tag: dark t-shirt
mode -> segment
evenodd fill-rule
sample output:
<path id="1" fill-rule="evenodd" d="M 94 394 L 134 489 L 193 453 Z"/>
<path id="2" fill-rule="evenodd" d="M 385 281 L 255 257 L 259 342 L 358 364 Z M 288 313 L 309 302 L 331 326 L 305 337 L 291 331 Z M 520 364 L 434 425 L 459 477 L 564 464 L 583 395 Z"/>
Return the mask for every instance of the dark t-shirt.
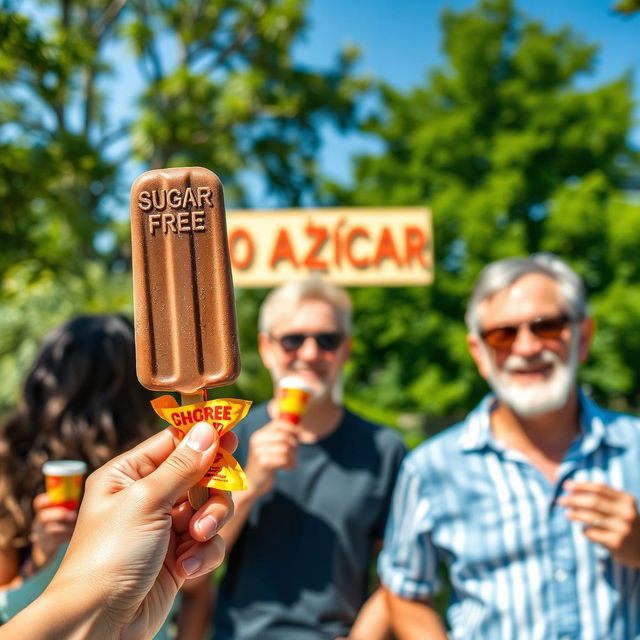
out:
<path id="1" fill-rule="evenodd" d="M 215 640 L 326 640 L 346 636 L 367 596 L 367 584 L 375 541 L 381 539 L 399 466 L 406 451 L 401 438 L 392 430 L 370 423 L 346 410 L 343 420 L 334 432 L 317 443 L 298 445 L 296 470 L 276 472 L 274 489 L 257 501 L 243 530 L 229 556 L 227 572 L 220 588 L 215 621 Z M 250 435 L 270 421 L 266 405 L 255 407 L 236 429 L 240 444 L 235 455 L 241 464 L 245 465 Z"/>

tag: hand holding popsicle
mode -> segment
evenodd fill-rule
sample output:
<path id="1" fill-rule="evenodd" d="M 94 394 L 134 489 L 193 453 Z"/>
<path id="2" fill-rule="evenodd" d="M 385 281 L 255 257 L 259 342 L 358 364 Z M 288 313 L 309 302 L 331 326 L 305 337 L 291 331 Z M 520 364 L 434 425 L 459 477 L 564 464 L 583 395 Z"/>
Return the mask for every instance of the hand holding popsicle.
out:
<path id="1" fill-rule="evenodd" d="M 206 423 L 198 423 L 181 442 L 172 429 L 166 429 L 106 464 L 89 477 L 75 530 L 63 562 L 44 594 L 0 629 L 1 638 L 151 638 L 161 626 L 169 611 L 178 590 L 188 578 L 198 577 L 219 566 L 224 557 L 224 544 L 217 532 L 232 516 L 233 506 L 228 493 L 215 490 L 205 505 L 195 513 L 185 501 L 187 491 L 212 463 L 220 443 L 233 452 L 237 440 L 231 433 L 219 438 L 215 429 Z"/>

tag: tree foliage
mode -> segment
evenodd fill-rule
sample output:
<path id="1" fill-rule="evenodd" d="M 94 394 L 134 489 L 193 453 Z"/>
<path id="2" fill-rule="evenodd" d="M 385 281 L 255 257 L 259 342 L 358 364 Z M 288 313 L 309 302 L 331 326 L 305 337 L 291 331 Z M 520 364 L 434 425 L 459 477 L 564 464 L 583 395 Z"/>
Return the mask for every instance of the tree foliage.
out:
<path id="1" fill-rule="evenodd" d="M 631 14 L 635 12 L 640 10 L 640 0 L 620 0 L 614 4 L 614 10 L 622 14 Z"/>
<path id="2" fill-rule="evenodd" d="M 381 111 L 366 124 L 366 130 L 384 141 L 385 152 L 358 158 L 354 189 L 333 187 L 334 198 L 358 205 L 431 205 L 434 217 L 436 272 L 434 285 L 426 290 L 361 290 L 356 292 L 359 338 L 349 380 L 361 403 L 382 403 L 399 411 L 423 411 L 438 426 L 438 417 L 462 415 L 486 390 L 466 351 L 463 317 L 466 299 L 481 268 L 490 260 L 542 250 L 554 251 L 568 260 L 586 278 L 600 330 L 585 378 L 602 400 L 623 408 L 640 407 L 639 337 L 640 308 L 634 294 L 640 280 L 637 228 L 640 212 L 622 188 L 638 160 L 626 141 L 632 124 L 631 82 L 628 75 L 589 90 L 577 87 L 593 71 L 597 48 L 568 28 L 552 30 L 518 12 L 510 0 L 482 0 L 476 7 L 461 12 L 445 11 L 442 17 L 444 65 L 430 73 L 423 84 L 403 94 L 385 84 L 380 85 Z"/>
<path id="3" fill-rule="evenodd" d="M 318 179 L 315 158 L 320 143 L 319 128 L 327 123 L 346 130 L 354 124 L 354 102 L 367 83 L 351 71 L 358 52 L 344 50 L 329 69 L 309 69 L 293 62 L 290 50 L 306 29 L 306 0 L 83 0 L 40 0 L 35 12 L 33 2 L 6 1 L 0 10 L 0 221 L 0 303 L 2 307 L 0 372 L 6 374 L 0 394 L 0 411 L 15 400 L 16 384 L 44 331 L 80 310 L 130 310 L 127 198 L 130 180 L 138 171 L 165 166 L 200 165 L 213 168 L 225 184 L 228 203 L 247 204 L 242 177 L 251 170 L 284 205 L 295 206 L 311 195 Z M 252 295 L 246 295 L 248 307 L 255 308 Z M 127 100 L 134 106 L 122 111 Z"/>
<path id="4" fill-rule="evenodd" d="M 5 2 L 0 12 L 0 149 L 0 376 L 0 410 L 13 402 L 18 381 L 44 331 L 79 310 L 131 310 L 126 193 L 133 173 L 159 166 L 202 165 L 213 168 L 223 180 L 230 204 L 249 204 L 242 177 L 253 170 L 286 207 L 318 201 L 360 205 L 429 205 L 434 213 L 436 278 L 431 288 L 354 289 L 357 334 L 346 378 L 347 402 L 382 421 L 399 413 L 426 416 L 434 429 L 466 412 L 486 389 L 467 355 L 463 317 L 466 298 L 481 267 L 495 258 L 549 249 L 567 258 L 586 279 L 600 330 L 583 378 L 607 404 L 623 409 L 640 407 L 640 338 L 635 328 L 640 320 L 638 208 L 628 193 L 629 177 L 638 174 L 638 158 L 626 140 L 632 123 L 631 81 L 627 75 L 601 86 L 587 88 L 598 50 L 569 28 L 550 30 L 516 10 L 510 0 L 485 0 L 463 12 L 444 11 L 442 18 L 444 64 L 407 93 L 380 84 L 380 110 L 363 128 L 384 143 L 385 152 L 357 159 L 354 186 L 323 189 L 315 160 L 324 123 L 347 129 L 355 125 L 354 104 L 367 83 L 352 72 L 357 53 L 345 50 L 330 69 L 306 69 L 293 62 L 290 50 L 306 28 L 306 0 L 83 0 L 41 0 L 37 15 L 23 13 L 33 3 Z M 241 291 L 237 302 L 244 364 L 237 393 L 256 399 L 265 397 L 270 387 L 255 350 L 256 309 L 264 291 Z M 115 99 L 135 105 L 125 113 L 113 109 Z"/>

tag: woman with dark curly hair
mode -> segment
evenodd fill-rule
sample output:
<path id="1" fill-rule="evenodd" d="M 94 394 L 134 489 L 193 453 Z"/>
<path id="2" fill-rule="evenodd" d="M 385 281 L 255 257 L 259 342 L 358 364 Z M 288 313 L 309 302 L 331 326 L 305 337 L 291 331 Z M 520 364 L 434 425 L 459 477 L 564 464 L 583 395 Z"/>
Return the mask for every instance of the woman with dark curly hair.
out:
<path id="1" fill-rule="evenodd" d="M 136 380 L 133 329 L 130 321 L 122 315 L 78 316 L 53 331 L 44 339 L 31 369 L 27 375 L 19 405 L 15 411 L 0 427 L 0 584 L 7 584 L 21 572 L 25 576 L 46 564 L 72 533 L 76 511 L 58 507 L 44 508 L 48 498 L 44 492 L 43 463 L 50 460 L 71 459 L 84 460 L 91 472 L 116 455 L 130 448 L 153 433 L 155 420 L 149 403 L 153 396 Z"/>
<path id="2" fill-rule="evenodd" d="M 159 427 L 150 402 L 154 395 L 140 385 L 136 376 L 133 326 L 125 316 L 116 314 L 77 316 L 53 331 L 43 340 L 33 365 L 26 378 L 18 407 L 0 426 L 0 591 L 0 617 L 10 617 L 42 591 L 54 574 L 75 526 L 77 510 L 53 505 L 44 490 L 43 463 L 51 460 L 72 459 L 85 461 L 90 472 L 150 436 Z M 193 590 L 193 597 L 202 609 L 206 591 Z M 195 622 L 191 619 L 183 622 L 188 626 Z"/>

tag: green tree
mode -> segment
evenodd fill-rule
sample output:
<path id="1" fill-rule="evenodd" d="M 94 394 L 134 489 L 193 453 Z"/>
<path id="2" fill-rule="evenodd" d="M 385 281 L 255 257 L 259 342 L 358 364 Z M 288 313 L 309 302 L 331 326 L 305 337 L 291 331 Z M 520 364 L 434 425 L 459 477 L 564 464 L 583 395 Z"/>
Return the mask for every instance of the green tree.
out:
<path id="1" fill-rule="evenodd" d="M 624 14 L 630 14 L 640 10 L 640 0 L 620 0 L 615 3 L 613 7 L 615 11 Z"/>
<path id="2" fill-rule="evenodd" d="M 635 294 L 640 280 L 638 225 L 640 213 L 621 189 L 638 159 L 626 141 L 632 124 L 632 90 L 629 75 L 595 88 L 579 89 L 576 82 L 593 71 L 597 49 L 568 28 L 550 30 L 516 10 L 511 0 L 482 0 L 476 7 L 457 13 L 447 10 L 442 15 L 444 66 L 431 72 L 424 84 L 404 93 L 382 84 L 380 113 L 366 123 L 366 130 L 383 140 L 385 152 L 356 159 L 354 189 L 331 187 L 334 198 L 357 205 L 430 205 L 434 214 L 436 267 L 435 284 L 427 289 L 363 290 L 355 291 L 359 337 L 350 371 L 349 386 L 356 402 L 428 415 L 435 429 L 467 411 L 486 390 L 467 354 L 463 318 L 466 300 L 480 268 L 491 260 L 541 250 L 553 250 L 568 260 L 587 280 L 600 330 L 591 362 L 583 374 L 600 399 L 624 408 L 640 407 L 640 381 L 637 363 L 640 357 L 640 305 Z"/>
<path id="3" fill-rule="evenodd" d="M 318 180 L 315 158 L 320 142 L 319 129 L 327 123 L 345 130 L 354 124 L 354 100 L 367 83 L 351 71 L 358 52 L 345 49 L 329 69 L 309 69 L 293 62 L 290 49 L 304 32 L 306 0 L 83 0 L 41 0 L 36 14 L 32 3 L 7 0 L 0 10 L 0 230 L 0 373 L 0 411 L 14 402 L 17 383 L 43 332 L 79 310 L 130 309 L 128 222 L 122 222 L 131 176 L 145 169 L 164 166 L 203 165 L 219 173 L 231 204 L 246 204 L 242 176 L 252 171 L 284 205 L 295 206 L 311 195 Z M 129 112 L 113 112 L 114 97 L 134 102 Z M 246 296 L 249 308 L 255 308 L 252 294 Z"/>

